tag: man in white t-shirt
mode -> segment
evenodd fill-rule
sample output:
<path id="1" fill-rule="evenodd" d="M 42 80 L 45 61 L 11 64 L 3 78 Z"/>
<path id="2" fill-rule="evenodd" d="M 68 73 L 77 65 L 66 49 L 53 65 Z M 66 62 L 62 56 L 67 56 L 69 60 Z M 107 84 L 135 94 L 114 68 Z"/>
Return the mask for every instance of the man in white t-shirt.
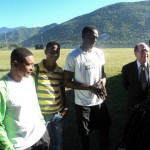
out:
<path id="1" fill-rule="evenodd" d="M 77 48 L 68 55 L 66 61 L 65 65 L 64 80 L 66 87 L 73 88 L 75 91 L 75 104 L 76 109 L 77 119 L 78 128 L 81 140 L 81 143 L 84 150 L 89 150 L 89 133 L 94 129 L 98 129 L 100 138 L 99 141 L 101 148 L 101 150 L 108 150 L 109 146 L 109 133 L 110 119 L 107 108 L 105 99 L 107 95 L 105 87 L 106 81 L 106 76 L 104 71 L 104 67 L 105 61 L 104 54 L 102 50 L 95 47 L 94 47 L 97 41 L 98 36 L 98 32 L 96 28 L 94 27 L 84 27 L 82 31 L 82 37 L 83 41 L 81 46 Z"/>
<path id="2" fill-rule="evenodd" d="M 39 106 L 35 88 L 35 84 L 31 74 L 34 69 L 34 59 L 33 55 L 30 51 L 25 48 L 17 48 L 12 51 L 11 56 L 11 68 L 9 73 L 3 76 L 0 80 L 0 150 L 49 150 L 50 145 L 50 140 L 48 132 L 46 129 L 45 122 L 41 113 L 40 107 Z"/>

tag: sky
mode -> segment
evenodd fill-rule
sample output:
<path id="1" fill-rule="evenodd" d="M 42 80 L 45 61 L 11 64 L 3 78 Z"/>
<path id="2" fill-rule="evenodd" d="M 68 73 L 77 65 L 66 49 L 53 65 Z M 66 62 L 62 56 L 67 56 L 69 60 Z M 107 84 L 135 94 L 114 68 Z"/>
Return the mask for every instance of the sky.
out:
<path id="1" fill-rule="evenodd" d="M 32 27 L 42 27 L 53 23 L 57 23 L 59 24 L 74 18 L 81 15 L 89 13 L 103 7 L 113 4 L 121 2 L 132 2 L 141 1 L 139 0 L 1 0 L 0 5 L 0 28 L 2 27 L 6 27 L 11 28 L 24 26 L 29 28 Z"/>

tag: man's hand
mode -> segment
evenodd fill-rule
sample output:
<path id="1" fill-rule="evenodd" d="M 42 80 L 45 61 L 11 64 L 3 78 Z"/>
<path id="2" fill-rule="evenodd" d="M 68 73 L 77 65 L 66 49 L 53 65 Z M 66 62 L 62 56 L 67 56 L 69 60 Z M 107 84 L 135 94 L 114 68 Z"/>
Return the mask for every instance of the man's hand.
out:
<path id="1" fill-rule="evenodd" d="M 105 86 L 106 82 L 106 78 L 101 79 L 98 83 L 97 81 L 96 85 L 90 86 L 89 89 L 91 92 L 97 95 L 97 97 L 102 99 L 105 100 L 106 95 L 107 97 L 107 92 Z"/>
<path id="2" fill-rule="evenodd" d="M 106 78 L 104 78 L 100 80 L 97 84 L 97 86 L 101 89 L 105 96 L 107 96 L 107 93 L 105 85 L 106 85 Z"/>
<path id="3" fill-rule="evenodd" d="M 64 109 L 60 111 L 61 116 L 63 117 L 67 115 L 69 111 L 69 109 L 68 108 L 64 108 Z"/>
<path id="4" fill-rule="evenodd" d="M 92 93 L 96 94 L 98 98 L 100 98 L 104 100 L 106 95 L 106 91 L 105 88 L 101 88 L 101 90 L 99 87 L 91 86 L 90 85 L 89 89 Z"/>

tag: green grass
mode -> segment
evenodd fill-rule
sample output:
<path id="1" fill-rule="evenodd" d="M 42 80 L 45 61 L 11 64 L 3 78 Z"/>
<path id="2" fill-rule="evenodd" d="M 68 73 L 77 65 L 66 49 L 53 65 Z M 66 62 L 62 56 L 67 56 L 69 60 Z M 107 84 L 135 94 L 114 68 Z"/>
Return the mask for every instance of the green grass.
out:
<path id="1" fill-rule="evenodd" d="M 126 91 L 122 88 L 121 81 L 121 70 L 123 65 L 134 60 L 135 60 L 135 55 L 134 57 L 133 49 L 123 48 L 117 48 L 115 49 L 104 49 L 105 56 L 106 60 L 105 71 L 107 75 L 107 91 L 108 95 L 107 99 L 107 103 L 111 117 L 112 123 L 110 130 L 110 150 L 115 150 L 116 145 L 118 144 L 122 137 L 127 114 L 126 111 Z M 77 132 L 76 121 L 76 117 L 74 107 L 74 94 L 72 90 L 67 90 L 66 92 L 68 100 L 67 100 L 70 111 L 69 115 L 65 118 L 65 122 L 64 141 L 64 150 L 80 150 L 80 144 Z M 10 55 L 11 51 L 7 50 L 1 50 L 0 53 L 0 58 L 1 56 L 0 63 L 0 76 L 4 75 L 10 69 L 9 60 Z M 58 63 L 61 67 L 64 67 L 65 60 L 67 55 L 71 50 L 69 49 L 62 49 Z M 45 58 L 44 51 L 42 50 L 38 50 L 30 49 L 33 53 L 35 57 L 35 63 L 36 63 L 42 60 L 41 59 Z M 92 133 L 91 138 L 91 150 L 98 150 L 98 145 L 97 140 L 98 136 L 96 131 Z"/>

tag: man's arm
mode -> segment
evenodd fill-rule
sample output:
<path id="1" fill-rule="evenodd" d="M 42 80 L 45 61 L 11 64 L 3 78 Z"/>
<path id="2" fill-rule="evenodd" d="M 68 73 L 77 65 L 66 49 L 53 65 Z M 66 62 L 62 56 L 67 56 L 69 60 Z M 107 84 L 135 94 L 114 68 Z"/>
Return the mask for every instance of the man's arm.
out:
<path id="1" fill-rule="evenodd" d="M 66 87 L 74 89 L 85 90 L 89 90 L 89 85 L 84 84 L 77 82 L 73 80 L 74 76 L 74 73 L 66 70 L 64 72 L 64 82 Z"/>
<path id="2" fill-rule="evenodd" d="M 63 101 L 63 108 L 67 107 L 66 106 L 66 99 L 65 86 L 64 85 L 60 85 L 62 86 L 60 87 Z"/>
<path id="3" fill-rule="evenodd" d="M 61 90 L 62 97 L 63 103 L 63 107 L 61 111 L 60 110 L 61 116 L 66 116 L 64 115 L 68 114 L 67 101 L 66 96 L 65 87 L 63 83 L 60 88 Z"/>
<path id="4" fill-rule="evenodd" d="M 6 133 L 5 128 L 3 122 L 5 116 L 6 106 L 6 96 L 5 92 L 6 93 L 4 89 L 2 88 L 0 88 L 0 150 L 15 150 L 12 144 L 9 140 L 7 136 L 7 131 Z"/>
<path id="5" fill-rule="evenodd" d="M 99 84 L 97 85 L 101 87 L 99 88 L 103 91 L 104 95 L 103 94 L 104 97 L 107 96 L 106 85 L 106 74 L 104 70 L 104 64 L 102 67 L 102 79 L 100 79 L 100 81 L 96 84 Z"/>
<path id="6" fill-rule="evenodd" d="M 128 82 L 127 75 L 127 68 L 123 67 L 122 70 L 122 84 L 125 89 L 128 90 L 129 80 Z"/>
<path id="7" fill-rule="evenodd" d="M 93 93 L 97 95 L 98 99 L 99 98 L 103 95 L 103 92 L 97 87 L 81 83 L 77 82 L 73 80 L 74 76 L 74 73 L 66 70 L 64 72 L 64 82 L 66 87 L 74 89 L 83 90 L 88 90 Z"/>

